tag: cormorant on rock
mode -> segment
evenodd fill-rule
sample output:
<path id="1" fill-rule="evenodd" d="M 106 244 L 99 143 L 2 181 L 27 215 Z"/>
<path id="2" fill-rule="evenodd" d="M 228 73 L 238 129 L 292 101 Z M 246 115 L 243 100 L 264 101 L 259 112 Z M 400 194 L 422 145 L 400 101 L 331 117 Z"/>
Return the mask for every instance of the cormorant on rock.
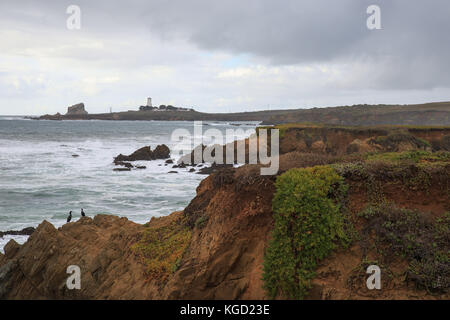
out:
<path id="1" fill-rule="evenodd" d="M 69 215 L 67 218 L 67 223 L 69 223 L 71 221 L 72 217 L 72 210 L 71 212 L 70 210 Z"/>
<path id="2" fill-rule="evenodd" d="M 85 217 L 85 211 L 84 213 L 83 209 L 81 209 L 81 216 L 84 217 Z"/>

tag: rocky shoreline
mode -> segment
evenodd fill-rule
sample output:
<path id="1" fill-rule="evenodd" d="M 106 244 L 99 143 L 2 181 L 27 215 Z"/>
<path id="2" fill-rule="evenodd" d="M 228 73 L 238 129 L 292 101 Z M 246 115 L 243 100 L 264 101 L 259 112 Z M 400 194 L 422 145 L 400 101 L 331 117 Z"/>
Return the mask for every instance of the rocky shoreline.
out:
<path id="1" fill-rule="evenodd" d="M 352 240 L 345 246 L 337 246 L 317 264 L 305 299 L 449 299 L 448 265 L 439 260 L 441 250 L 448 252 L 449 203 L 450 157 L 450 128 L 332 128 L 313 126 L 292 126 L 284 129 L 280 143 L 280 169 L 277 176 L 261 176 L 259 165 L 221 168 L 204 179 L 196 189 L 196 195 L 185 209 L 160 218 L 153 218 L 143 225 L 111 215 L 97 215 L 93 218 L 85 217 L 57 228 L 46 221 L 42 222 L 22 246 L 11 239 L 5 247 L 5 254 L 0 254 L 0 299 L 257 299 L 286 298 L 281 290 L 274 296 L 266 290 L 265 265 L 277 218 L 273 200 L 280 185 L 278 177 L 291 171 L 299 177 L 309 176 L 325 168 L 342 182 L 331 184 L 328 191 L 316 195 L 314 187 L 309 192 L 328 203 L 332 200 L 341 205 L 351 226 L 347 228 Z M 388 276 L 383 278 L 382 290 L 367 290 L 365 269 L 369 262 L 376 261 Z M 65 285 L 68 265 L 78 265 L 82 273 L 82 286 L 80 290 L 69 290 Z M 328 232 L 320 229 L 296 234 L 307 240 L 309 235 L 320 236 L 317 232 Z M 429 240 L 434 236 L 435 231 L 440 245 L 433 247 Z M 279 269 L 289 264 L 280 255 Z M 184 162 L 174 164 L 167 158 L 166 165 L 187 166 Z M 303 201 L 295 191 L 291 201 Z M 292 190 L 303 190 L 304 183 Z M 325 180 L 310 183 L 320 186 Z M 148 156 L 151 149 L 143 149 Z M 295 287 L 298 283 L 287 283 Z"/>

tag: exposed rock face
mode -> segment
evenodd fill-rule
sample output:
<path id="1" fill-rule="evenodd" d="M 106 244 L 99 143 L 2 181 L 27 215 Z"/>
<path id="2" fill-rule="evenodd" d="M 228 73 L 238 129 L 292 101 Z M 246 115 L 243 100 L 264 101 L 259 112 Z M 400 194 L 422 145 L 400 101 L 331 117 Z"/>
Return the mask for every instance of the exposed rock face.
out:
<path id="1" fill-rule="evenodd" d="M 152 151 L 150 146 L 146 146 L 139 149 L 127 156 L 127 155 L 120 154 L 114 158 L 114 163 L 117 165 L 123 165 L 124 161 L 138 161 L 142 160 L 147 161 L 159 159 L 166 159 L 170 157 L 170 150 L 167 146 L 163 144 L 156 147 L 154 151 Z"/>
<path id="2" fill-rule="evenodd" d="M 68 108 L 66 115 L 87 115 L 88 113 L 85 109 L 84 103 L 80 103 L 69 107 Z"/>
<path id="3" fill-rule="evenodd" d="M 129 221 L 125 218 L 110 216 L 99 215 L 92 219 L 86 216 L 73 223 L 69 223 L 58 229 L 51 224 L 45 221 L 39 225 L 35 232 L 24 245 L 20 246 L 12 240 L 5 248 L 5 255 L 0 257 L 0 298 L 5 299 L 17 298 L 38 299 L 144 299 L 150 297 L 151 286 L 146 283 L 142 266 L 129 249 L 129 245 L 134 242 L 142 226 Z M 69 265 L 78 265 L 81 269 L 81 290 L 68 290 L 65 284 L 68 276 L 66 270 Z"/>

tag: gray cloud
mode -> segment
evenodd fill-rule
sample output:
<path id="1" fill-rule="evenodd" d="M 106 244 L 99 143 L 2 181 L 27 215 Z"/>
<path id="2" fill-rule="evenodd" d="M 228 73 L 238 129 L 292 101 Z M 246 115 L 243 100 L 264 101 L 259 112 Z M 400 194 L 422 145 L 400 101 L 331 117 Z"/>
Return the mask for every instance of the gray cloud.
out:
<path id="1" fill-rule="evenodd" d="M 0 92 L 8 92 L 8 97 L 18 97 L 35 92 L 60 95 L 59 99 L 66 95 L 65 90 L 74 86 L 82 89 L 71 94 L 87 92 L 98 95 L 92 102 L 99 103 L 107 98 L 108 90 L 119 96 L 117 89 L 127 90 L 122 95 L 145 94 L 145 90 L 159 90 L 159 94 L 179 101 L 186 97 L 189 103 L 206 106 L 220 101 L 233 107 L 260 106 L 273 97 L 291 107 L 335 101 L 351 103 L 367 102 L 385 102 L 375 97 L 389 97 L 396 101 L 408 96 L 417 99 L 423 91 L 423 99 L 450 99 L 450 43 L 448 34 L 450 30 L 450 2 L 446 0 L 423 1 L 419 0 L 277 0 L 147 0 L 111 1 L 64 0 L 60 1 L 2 0 L 0 4 L 0 79 Z M 65 28 L 67 16 L 66 9 L 71 4 L 80 5 L 82 12 L 82 29 L 78 32 L 70 32 Z M 366 7 L 374 3 L 381 6 L 382 30 L 369 31 L 366 27 Z M 11 59 L 17 66 L 2 64 L 5 58 Z M 48 104 L 44 98 L 40 104 Z"/>

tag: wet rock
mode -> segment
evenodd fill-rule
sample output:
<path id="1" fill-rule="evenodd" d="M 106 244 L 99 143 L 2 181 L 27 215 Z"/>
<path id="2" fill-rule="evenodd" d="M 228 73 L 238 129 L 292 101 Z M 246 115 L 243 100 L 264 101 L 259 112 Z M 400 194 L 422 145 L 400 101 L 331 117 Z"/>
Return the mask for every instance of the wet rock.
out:
<path id="1" fill-rule="evenodd" d="M 145 169 L 148 167 L 144 166 L 136 166 L 137 169 Z"/>
<path id="2" fill-rule="evenodd" d="M 3 232 L 0 231 L 0 237 L 2 237 L 6 235 L 31 235 L 35 230 L 36 229 L 32 227 L 28 227 L 21 230 L 11 230 Z"/>
<path id="3" fill-rule="evenodd" d="M 171 159 L 169 159 L 165 161 L 165 164 L 173 164 L 173 160 Z"/>
<path id="4" fill-rule="evenodd" d="M 72 157 L 76 158 L 80 156 L 77 154 L 72 154 Z"/>
<path id="5" fill-rule="evenodd" d="M 115 165 L 118 165 L 123 166 L 127 168 L 133 168 L 133 165 L 130 163 L 128 162 L 119 161 L 115 162 Z"/>
<path id="6" fill-rule="evenodd" d="M 154 156 L 150 146 L 146 146 L 137 150 L 130 155 L 126 156 L 127 155 L 120 154 L 116 157 L 114 159 L 114 163 L 126 161 L 153 160 Z"/>
<path id="7" fill-rule="evenodd" d="M 114 168 L 113 171 L 131 171 L 131 168 Z"/>
<path id="8" fill-rule="evenodd" d="M 154 151 L 151 150 L 150 146 L 146 146 L 139 149 L 127 156 L 127 155 L 120 154 L 113 159 L 115 164 L 125 161 L 148 161 L 158 159 L 165 159 L 170 157 L 170 150 L 167 146 L 163 144 L 156 147 Z"/>
<path id="9" fill-rule="evenodd" d="M 164 144 L 162 145 L 158 145 L 153 152 L 154 159 L 166 159 L 170 157 L 170 149 Z"/>
<path id="10" fill-rule="evenodd" d="M 231 168 L 234 166 L 230 164 L 216 164 L 214 163 L 210 166 L 212 167 L 204 167 L 200 169 L 197 173 L 198 174 L 210 174 L 224 168 Z"/>
<path id="11" fill-rule="evenodd" d="M 196 169 L 192 168 L 188 171 L 191 172 L 195 172 L 195 170 Z"/>
<path id="12" fill-rule="evenodd" d="M 179 173 L 176 171 L 170 171 L 167 173 Z"/>

